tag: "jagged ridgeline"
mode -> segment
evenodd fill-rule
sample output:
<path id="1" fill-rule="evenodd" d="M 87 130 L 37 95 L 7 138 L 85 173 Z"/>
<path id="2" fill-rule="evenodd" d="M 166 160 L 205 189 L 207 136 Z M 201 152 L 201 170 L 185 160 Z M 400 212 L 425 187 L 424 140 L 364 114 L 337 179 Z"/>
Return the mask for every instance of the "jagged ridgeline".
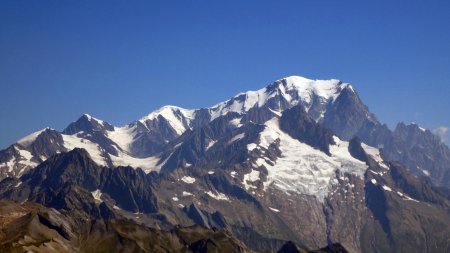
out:
<path id="1" fill-rule="evenodd" d="M 190 110 L 172 106 L 165 106 L 125 126 L 117 127 L 86 114 L 62 131 L 47 128 L 25 137 L 0 152 L 0 252 L 304 252 L 321 249 L 313 252 L 450 252 L 450 236 L 450 152 L 448 147 L 429 131 L 414 124 L 399 123 L 393 132 L 378 120 L 363 103 L 352 85 L 336 80 L 313 80 L 295 76 L 281 79 L 260 90 L 241 93 L 230 99 L 209 108 Z"/>

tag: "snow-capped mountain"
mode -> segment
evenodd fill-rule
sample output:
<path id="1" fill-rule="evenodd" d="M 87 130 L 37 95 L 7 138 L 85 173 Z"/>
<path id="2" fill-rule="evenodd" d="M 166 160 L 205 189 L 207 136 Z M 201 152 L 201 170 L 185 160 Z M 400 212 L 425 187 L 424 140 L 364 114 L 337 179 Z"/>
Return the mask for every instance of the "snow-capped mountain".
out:
<path id="1" fill-rule="evenodd" d="M 231 113 L 241 115 L 230 123 L 236 125 L 248 123 L 263 124 L 274 117 L 280 116 L 283 111 L 297 105 L 301 106 L 312 119 L 324 127 L 331 129 L 339 138 L 346 141 L 358 137 L 368 144 L 375 147 L 383 147 L 388 158 L 406 163 L 415 172 L 423 175 L 424 170 L 436 183 L 448 186 L 450 177 L 450 152 L 445 145 L 437 141 L 426 145 L 430 154 L 416 166 L 416 155 L 409 155 L 412 147 L 399 131 L 390 131 L 386 126 L 381 124 L 362 102 L 351 85 L 337 80 L 311 80 L 297 76 L 291 76 L 277 81 L 260 90 L 241 93 L 230 99 L 209 108 L 190 110 L 174 106 L 164 106 L 148 115 L 125 126 L 117 127 L 86 114 L 71 124 L 61 132 L 47 128 L 23 138 L 0 153 L 0 177 L 19 176 L 54 154 L 68 151 L 76 147 L 85 148 L 99 165 L 110 166 L 126 166 L 139 167 L 147 171 L 159 171 L 164 164 L 163 153 L 172 147 L 172 143 L 184 133 L 202 127 L 219 118 Z M 433 136 L 430 132 L 421 131 L 419 135 Z M 211 146 L 215 140 L 207 140 Z M 416 149 L 425 145 L 416 144 Z M 436 155 L 434 150 L 441 150 Z M 425 163 L 432 163 L 431 167 Z"/>
<path id="2" fill-rule="evenodd" d="M 134 122 L 122 127 L 115 127 L 106 122 L 86 114 L 61 132 L 49 128 L 38 131 L 22 139 L 2 152 L 0 158 L 0 169 L 2 177 L 9 176 L 19 176 L 29 169 L 37 165 L 52 155 L 70 150 L 76 147 L 88 150 L 92 157 L 99 165 L 110 166 L 128 165 L 134 167 L 140 167 L 146 171 L 157 170 L 158 154 L 162 151 L 164 146 L 192 128 L 202 126 L 213 120 L 230 112 L 234 112 L 249 117 L 244 121 L 252 121 L 262 123 L 286 109 L 299 104 L 305 107 L 310 115 L 317 121 L 322 120 L 328 104 L 333 103 L 343 89 L 353 90 L 349 84 L 344 84 L 337 80 L 319 80 L 315 81 L 300 77 L 289 77 L 279 80 L 263 89 L 239 94 L 231 99 L 206 109 L 189 110 L 174 106 L 165 106 Z M 45 151 L 38 148 L 45 147 Z"/>
<path id="3" fill-rule="evenodd" d="M 31 201 L 66 212 L 77 210 L 76 217 L 99 219 L 124 218 L 135 223 L 156 228 L 170 229 L 176 225 L 188 226 L 198 224 L 208 228 L 226 229 L 253 250 L 279 249 L 286 241 L 293 241 L 305 248 L 319 248 L 338 241 L 350 252 L 445 252 L 450 249 L 448 239 L 450 234 L 449 193 L 433 185 L 447 186 L 450 178 L 450 150 L 430 132 L 415 125 L 399 124 L 394 132 L 381 124 L 362 102 L 351 85 L 337 80 L 312 80 L 295 76 L 281 79 L 260 90 L 241 93 L 226 101 L 208 108 L 189 110 L 174 106 L 165 106 L 125 126 L 118 127 L 85 114 L 61 132 L 47 128 L 23 138 L 0 153 L 0 175 L 4 180 L 0 182 L 0 196 L 20 202 Z"/>

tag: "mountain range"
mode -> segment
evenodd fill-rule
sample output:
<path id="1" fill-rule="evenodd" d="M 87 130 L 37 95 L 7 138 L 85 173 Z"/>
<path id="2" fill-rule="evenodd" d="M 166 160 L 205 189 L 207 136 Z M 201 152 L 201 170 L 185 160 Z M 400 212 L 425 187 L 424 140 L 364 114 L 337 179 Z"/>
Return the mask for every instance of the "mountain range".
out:
<path id="1" fill-rule="evenodd" d="M 302 252 L 322 248 L 322 252 L 450 252 L 450 150 L 437 136 L 415 124 L 399 123 L 393 131 L 379 121 L 363 103 L 352 85 L 336 80 L 310 80 L 296 75 L 278 80 L 259 90 L 245 92 L 209 108 L 191 110 L 173 106 L 165 106 L 125 126 L 117 127 L 86 114 L 60 131 L 48 128 L 30 134 L 0 152 L 0 195 L 6 208 L 0 210 L 7 221 L 0 222 L 0 244 L 5 250 L 0 252 L 77 252 L 136 252 Z"/>

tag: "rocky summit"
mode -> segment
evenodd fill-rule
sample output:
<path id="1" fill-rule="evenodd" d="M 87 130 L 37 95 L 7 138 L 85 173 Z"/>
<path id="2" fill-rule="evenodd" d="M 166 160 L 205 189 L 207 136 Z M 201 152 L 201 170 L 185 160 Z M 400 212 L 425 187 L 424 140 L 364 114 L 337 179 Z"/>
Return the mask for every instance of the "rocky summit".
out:
<path id="1" fill-rule="evenodd" d="M 119 127 L 85 114 L 61 131 L 47 128 L 28 135 L 0 152 L 0 252 L 345 252 L 450 252 L 450 150 L 437 136 L 415 124 L 399 123 L 393 131 L 378 120 L 363 103 L 352 85 L 336 80 L 310 80 L 296 75 L 278 80 L 257 91 L 244 92 L 209 108 L 187 109 L 174 106 L 165 106 L 127 125 Z"/>

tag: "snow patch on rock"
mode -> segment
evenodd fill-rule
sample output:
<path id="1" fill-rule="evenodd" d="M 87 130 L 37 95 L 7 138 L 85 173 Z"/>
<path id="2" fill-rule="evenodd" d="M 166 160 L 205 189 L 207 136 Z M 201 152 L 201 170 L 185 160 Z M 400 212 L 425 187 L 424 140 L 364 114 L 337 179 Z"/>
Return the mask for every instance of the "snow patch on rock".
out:
<path id="1" fill-rule="evenodd" d="M 280 210 L 272 207 L 268 207 L 271 211 L 279 213 L 280 211 Z"/>
<path id="2" fill-rule="evenodd" d="M 196 180 L 195 178 L 188 176 L 184 176 L 180 179 L 185 183 L 189 184 L 193 184 Z"/>
<path id="3" fill-rule="evenodd" d="M 382 188 L 386 191 L 388 191 L 392 192 L 392 190 L 389 186 L 383 185 Z"/>
<path id="4" fill-rule="evenodd" d="M 236 118 L 234 119 L 233 119 L 229 122 L 231 126 L 233 126 L 235 128 L 239 128 L 243 125 L 240 123 L 241 119 L 242 118 Z"/>
<path id="5" fill-rule="evenodd" d="M 255 182 L 259 180 L 260 180 L 260 172 L 255 170 L 253 170 L 249 173 L 244 175 L 244 178 L 242 184 L 243 184 L 245 189 L 247 190 L 251 188 L 256 188 L 256 187 L 248 183 L 251 182 Z"/>
<path id="6" fill-rule="evenodd" d="M 101 198 L 102 196 L 102 192 L 98 189 L 92 192 L 91 193 L 92 197 L 94 198 L 97 203 L 99 203 L 103 202 Z"/>
<path id="7" fill-rule="evenodd" d="M 193 196 L 193 194 L 189 192 L 185 191 L 183 191 L 182 194 L 182 196 Z"/>
<path id="8" fill-rule="evenodd" d="M 242 139 L 245 138 L 245 133 L 241 133 L 236 135 L 228 142 L 228 145 L 234 142 Z"/>
<path id="9" fill-rule="evenodd" d="M 210 140 L 207 145 L 205 149 L 208 150 L 213 146 L 214 146 L 215 143 L 216 145 L 217 141 L 215 140 Z"/>
<path id="10" fill-rule="evenodd" d="M 229 199 L 225 194 L 221 193 L 214 193 L 211 191 L 207 191 L 206 194 L 213 198 L 217 200 L 220 200 L 229 201 Z"/>
<path id="11" fill-rule="evenodd" d="M 412 198 L 405 194 L 401 192 L 397 191 L 397 194 L 404 200 L 416 202 L 420 202 L 417 200 Z"/>
<path id="12" fill-rule="evenodd" d="M 388 170 L 389 168 L 385 163 L 381 156 L 380 151 L 379 149 L 366 145 L 368 144 L 362 143 L 361 144 L 361 145 L 365 152 L 370 156 L 383 168 Z"/>

